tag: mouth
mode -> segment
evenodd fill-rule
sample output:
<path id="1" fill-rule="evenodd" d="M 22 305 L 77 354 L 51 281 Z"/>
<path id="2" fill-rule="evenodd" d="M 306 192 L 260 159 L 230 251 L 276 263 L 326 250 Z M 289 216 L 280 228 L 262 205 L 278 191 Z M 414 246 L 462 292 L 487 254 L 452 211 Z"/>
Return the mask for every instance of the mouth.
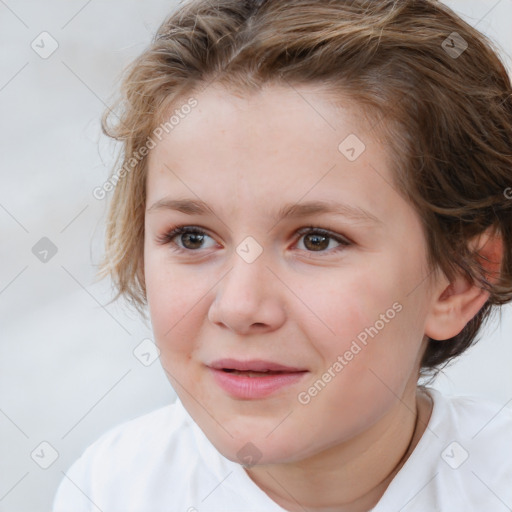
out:
<path id="1" fill-rule="evenodd" d="M 216 383 L 233 398 L 245 400 L 254 399 L 261 399 L 298 383 L 309 371 L 303 368 L 287 366 L 279 363 L 261 360 L 242 361 L 230 359 L 222 359 L 207 365 Z"/>
<path id="2" fill-rule="evenodd" d="M 264 371 L 238 370 L 226 368 L 222 368 L 221 371 L 234 375 L 238 375 L 247 377 L 251 378 L 260 377 L 268 377 L 273 375 L 277 375 L 291 373 L 299 373 L 297 372 L 273 371 L 268 370 Z"/>
<path id="3" fill-rule="evenodd" d="M 299 367 L 294 367 L 275 362 L 259 359 L 255 359 L 246 361 L 231 359 L 221 359 L 215 361 L 208 365 L 212 369 L 224 371 L 230 373 L 251 374 L 249 373 L 257 374 L 260 376 L 268 374 L 295 373 L 308 371 L 307 369 Z"/>

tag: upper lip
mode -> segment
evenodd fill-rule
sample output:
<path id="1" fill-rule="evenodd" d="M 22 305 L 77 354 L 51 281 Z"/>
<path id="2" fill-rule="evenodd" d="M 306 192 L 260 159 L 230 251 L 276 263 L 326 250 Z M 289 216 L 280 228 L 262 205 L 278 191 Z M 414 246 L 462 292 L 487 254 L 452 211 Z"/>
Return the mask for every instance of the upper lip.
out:
<path id="1" fill-rule="evenodd" d="M 303 368 L 293 367 L 288 366 L 274 362 L 257 359 L 242 361 L 229 358 L 216 360 L 208 365 L 208 366 L 214 369 L 229 369 L 243 371 L 271 371 L 294 372 L 302 372 L 307 370 Z"/>

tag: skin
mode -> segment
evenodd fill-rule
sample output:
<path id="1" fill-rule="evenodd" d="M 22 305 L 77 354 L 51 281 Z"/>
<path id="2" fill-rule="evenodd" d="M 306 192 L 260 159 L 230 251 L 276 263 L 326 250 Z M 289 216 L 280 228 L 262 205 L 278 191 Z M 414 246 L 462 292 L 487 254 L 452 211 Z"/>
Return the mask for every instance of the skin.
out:
<path id="1" fill-rule="evenodd" d="M 365 123 L 364 112 L 348 101 L 336 110 L 319 87 L 271 87 L 251 96 L 234 95 L 216 84 L 195 96 L 199 105 L 151 150 L 148 162 L 144 250 L 144 273 L 151 320 L 163 367 L 184 406 L 215 447 L 227 458 L 240 463 L 237 453 L 248 441 L 256 445 L 262 457 L 246 470 L 255 483 L 287 511 L 364 511 L 376 504 L 425 431 L 432 409 L 431 399 L 417 388 L 419 363 L 427 338 L 446 339 L 458 333 L 485 302 L 487 294 L 460 279 L 450 283 L 442 273 L 429 274 L 426 267 L 426 243 L 416 211 L 390 186 L 392 162 L 383 143 Z M 261 400 L 233 399 L 216 384 L 205 364 L 226 356 L 244 360 L 259 358 L 309 370 L 304 379 Z M 397 302 L 402 308 L 307 405 L 299 402 L 297 396 L 319 379 L 365 328 L 371 326 Z M 270 216 L 285 204 L 312 200 L 330 200 L 366 209 L 381 222 L 373 223 L 328 213 L 275 221 Z M 177 210 L 150 207 L 163 198 L 203 199 L 216 214 L 188 215 Z M 328 237 L 318 251 L 308 235 L 296 235 L 300 227 L 317 226 L 352 241 L 347 247 Z M 158 239 L 177 225 L 198 226 L 208 233 L 201 243 L 178 235 L 172 243 L 163 244 Z M 338 145 L 353 132 L 367 147 L 353 163 L 338 150 Z M 253 263 L 247 263 L 235 250 L 250 235 L 264 251 Z"/>

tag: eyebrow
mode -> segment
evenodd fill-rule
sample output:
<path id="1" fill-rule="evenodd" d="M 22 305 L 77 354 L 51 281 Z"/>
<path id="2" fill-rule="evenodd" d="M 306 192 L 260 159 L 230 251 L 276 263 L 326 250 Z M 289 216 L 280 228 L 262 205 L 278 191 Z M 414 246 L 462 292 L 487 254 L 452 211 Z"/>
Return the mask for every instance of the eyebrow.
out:
<path id="1" fill-rule="evenodd" d="M 297 218 L 322 214 L 335 214 L 343 216 L 354 221 L 366 223 L 382 224 L 382 221 L 365 209 L 342 203 L 338 203 L 330 201 L 310 201 L 308 202 L 287 204 L 280 208 L 276 214 L 271 216 L 272 220 L 279 221 L 285 218 Z M 164 198 L 157 201 L 145 211 L 149 213 L 160 210 L 175 210 L 188 215 L 205 215 L 209 214 L 217 216 L 210 206 L 201 200 L 189 199 L 178 199 Z"/>

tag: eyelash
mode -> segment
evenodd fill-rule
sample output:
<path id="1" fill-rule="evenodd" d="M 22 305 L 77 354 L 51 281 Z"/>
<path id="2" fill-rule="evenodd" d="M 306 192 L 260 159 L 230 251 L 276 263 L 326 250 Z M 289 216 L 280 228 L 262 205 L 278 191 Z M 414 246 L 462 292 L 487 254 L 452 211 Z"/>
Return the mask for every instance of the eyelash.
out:
<path id="1" fill-rule="evenodd" d="M 170 230 L 157 238 L 157 243 L 163 245 L 172 245 L 174 246 L 172 250 L 181 253 L 188 253 L 199 252 L 201 249 L 189 249 L 183 248 L 176 244 L 173 239 L 180 235 L 188 233 L 210 236 L 207 232 L 200 228 L 195 226 L 181 225 Z M 317 234 L 336 241 L 341 245 L 331 250 L 317 251 L 302 251 L 309 253 L 322 255 L 340 251 L 353 244 L 349 240 L 324 229 L 313 226 L 308 226 L 298 230 L 295 235 L 300 235 L 297 241 L 305 235 L 310 234 Z"/>

